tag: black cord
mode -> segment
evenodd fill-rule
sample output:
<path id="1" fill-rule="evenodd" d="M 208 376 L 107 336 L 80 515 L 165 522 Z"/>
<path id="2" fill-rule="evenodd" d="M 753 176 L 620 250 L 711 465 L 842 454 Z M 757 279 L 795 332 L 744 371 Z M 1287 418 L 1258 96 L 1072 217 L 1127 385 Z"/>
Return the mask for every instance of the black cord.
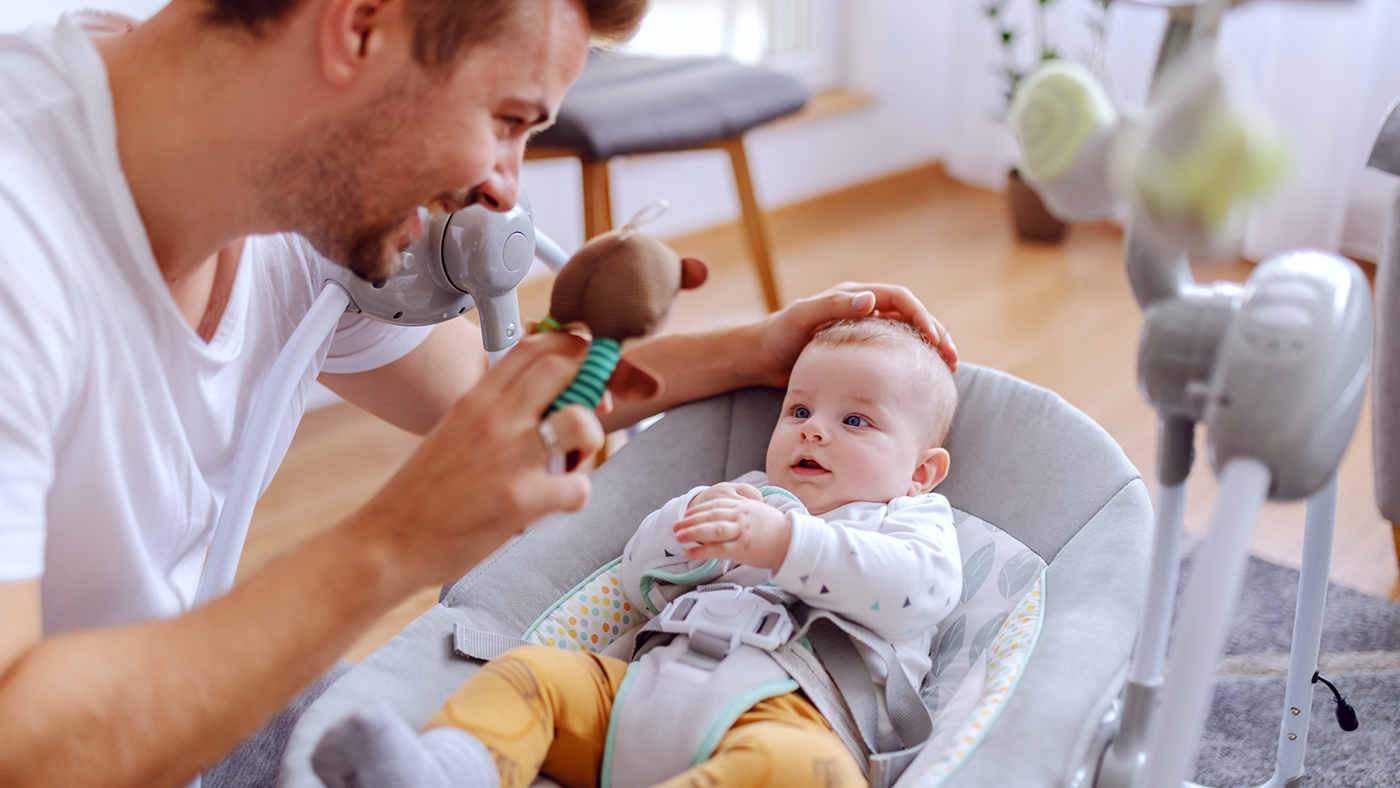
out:
<path id="1" fill-rule="evenodd" d="M 1338 723 L 1342 730 L 1349 732 L 1357 729 L 1359 724 L 1355 710 L 1349 705 L 1336 687 L 1316 670 L 1311 682 L 1315 684 L 1320 681 L 1326 685 L 1333 692 L 1337 706 L 1336 715 Z"/>

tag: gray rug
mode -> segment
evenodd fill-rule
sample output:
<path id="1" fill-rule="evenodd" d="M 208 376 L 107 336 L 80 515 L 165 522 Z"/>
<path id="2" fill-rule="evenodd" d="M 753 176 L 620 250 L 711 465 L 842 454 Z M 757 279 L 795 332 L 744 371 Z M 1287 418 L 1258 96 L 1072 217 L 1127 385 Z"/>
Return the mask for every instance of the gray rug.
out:
<path id="1" fill-rule="evenodd" d="M 1400 605 L 1333 585 L 1329 585 L 1320 657 L 1322 674 L 1337 686 L 1357 712 L 1361 727 L 1345 733 L 1337 725 L 1333 695 L 1321 682 L 1315 688 L 1303 784 L 1307 788 L 1395 788 L 1400 785 Z M 1261 785 L 1272 776 L 1281 717 L 1298 579 L 1298 572 L 1251 557 L 1242 596 L 1220 668 L 1218 682 L 1193 780 L 1203 785 L 1230 788 Z M 1190 577 L 1184 562 L 1182 578 Z"/>

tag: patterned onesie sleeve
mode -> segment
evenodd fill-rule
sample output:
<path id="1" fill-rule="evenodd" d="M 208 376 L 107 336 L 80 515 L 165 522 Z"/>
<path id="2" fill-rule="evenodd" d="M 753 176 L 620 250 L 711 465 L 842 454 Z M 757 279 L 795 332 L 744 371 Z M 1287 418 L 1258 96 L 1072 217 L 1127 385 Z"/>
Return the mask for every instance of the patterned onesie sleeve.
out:
<path id="1" fill-rule="evenodd" d="M 648 617 L 657 615 L 669 601 L 695 585 L 714 580 L 729 570 L 730 561 L 686 559 L 686 549 L 676 538 L 672 529 L 675 523 L 684 516 L 693 498 L 709 487 L 699 486 L 669 501 L 645 519 L 625 548 L 619 572 L 624 597 L 634 608 Z"/>
<path id="2" fill-rule="evenodd" d="M 815 607 L 838 613 L 889 640 L 900 640 L 932 629 L 951 612 L 961 587 L 961 563 L 950 504 L 942 495 L 930 494 L 892 500 L 876 531 L 872 522 L 825 520 L 796 510 L 788 514 L 794 528 L 787 557 L 772 581 Z"/>

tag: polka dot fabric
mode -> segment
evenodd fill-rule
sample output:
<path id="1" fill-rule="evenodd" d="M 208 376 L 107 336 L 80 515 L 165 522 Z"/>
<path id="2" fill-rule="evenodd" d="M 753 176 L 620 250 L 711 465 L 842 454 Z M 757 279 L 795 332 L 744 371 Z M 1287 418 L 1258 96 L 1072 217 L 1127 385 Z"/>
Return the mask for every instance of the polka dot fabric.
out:
<path id="1" fill-rule="evenodd" d="M 614 562 L 564 597 L 532 629 L 523 639 L 531 643 L 568 650 L 598 653 L 619 637 L 642 623 L 643 619 L 622 597 L 618 578 L 619 562 Z"/>
<path id="2" fill-rule="evenodd" d="M 979 701 L 958 729 L 950 744 L 942 754 L 922 753 L 919 760 L 930 765 L 916 773 L 913 767 L 902 776 L 898 784 L 903 788 L 937 788 L 943 785 L 965 762 L 976 749 L 998 717 L 1013 691 L 1034 648 L 1043 622 L 1043 591 L 1044 575 L 1043 571 L 1029 592 L 1025 594 L 995 638 L 989 651 L 986 680 Z"/>

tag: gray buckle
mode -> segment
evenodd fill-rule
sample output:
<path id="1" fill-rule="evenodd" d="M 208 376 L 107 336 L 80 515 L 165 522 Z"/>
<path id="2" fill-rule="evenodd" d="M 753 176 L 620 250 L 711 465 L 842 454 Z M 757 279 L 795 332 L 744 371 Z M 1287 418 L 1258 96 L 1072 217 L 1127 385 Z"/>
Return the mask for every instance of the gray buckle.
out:
<path id="1" fill-rule="evenodd" d="M 741 645 L 750 645 L 770 653 L 781 646 L 793 635 L 795 627 L 791 616 L 786 608 L 751 589 L 729 584 L 717 584 L 692 591 L 673 600 L 655 621 L 662 632 L 687 635 L 689 639 L 687 653 L 680 661 L 710 671 L 726 656 Z"/>

